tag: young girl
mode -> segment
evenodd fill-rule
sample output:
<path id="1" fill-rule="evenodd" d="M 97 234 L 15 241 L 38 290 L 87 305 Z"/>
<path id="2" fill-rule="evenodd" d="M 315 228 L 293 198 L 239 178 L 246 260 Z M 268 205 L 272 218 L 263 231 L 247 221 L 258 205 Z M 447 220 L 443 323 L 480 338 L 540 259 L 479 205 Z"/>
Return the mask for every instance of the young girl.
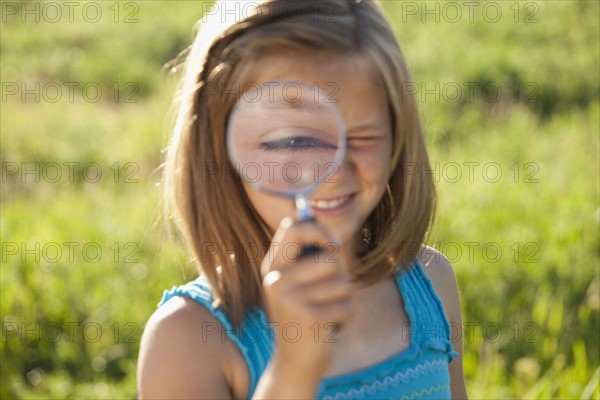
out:
<path id="1" fill-rule="evenodd" d="M 452 268 L 443 256 L 423 244 L 434 213 L 434 189 L 430 174 L 414 174 L 415 165 L 423 169 L 429 165 L 414 98 L 403 90 L 410 79 L 401 51 L 378 3 L 366 0 L 346 1 L 275 0 L 258 3 L 223 1 L 209 11 L 189 54 L 179 102 L 179 114 L 164 170 L 167 195 L 174 206 L 176 219 L 192 250 L 202 275 L 194 281 L 167 292 L 146 327 L 140 350 L 138 380 L 139 397 L 168 399 L 285 398 L 303 399 L 466 398 L 462 367 L 461 316 L 459 298 Z M 228 116 L 249 83 L 256 85 L 276 81 L 299 81 L 330 89 L 347 127 L 347 154 L 335 175 L 309 196 L 317 222 L 293 221 L 293 205 L 289 200 L 256 190 L 235 177 L 227 151 L 225 135 Z M 322 257 L 291 258 L 282 251 L 289 243 L 327 247 L 336 240 L 335 263 Z"/>

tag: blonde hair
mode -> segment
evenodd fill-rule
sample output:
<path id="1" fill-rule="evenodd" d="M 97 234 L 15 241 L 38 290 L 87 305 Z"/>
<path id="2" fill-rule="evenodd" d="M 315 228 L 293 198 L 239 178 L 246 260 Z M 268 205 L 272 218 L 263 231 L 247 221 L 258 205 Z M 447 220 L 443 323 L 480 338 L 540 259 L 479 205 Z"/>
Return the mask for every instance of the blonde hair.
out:
<path id="1" fill-rule="evenodd" d="M 369 61 L 386 91 L 393 128 L 392 170 L 387 192 L 364 224 L 364 235 L 370 250 L 360 256 L 360 268 L 355 272 L 357 280 L 368 284 L 380 281 L 390 276 L 398 268 L 412 262 L 421 248 L 433 219 L 435 200 L 434 186 L 430 174 L 413 174 L 415 167 L 430 168 L 415 101 L 412 95 L 404 90 L 410 78 L 401 50 L 378 2 L 362 0 L 354 1 L 271 0 L 245 6 L 244 15 L 232 16 L 231 12 L 219 14 L 218 9 L 207 17 L 197 35 L 186 61 L 183 81 L 177 100 L 178 112 L 174 133 L 169 144 L 163 177 L 166 199 L 175 220 L 194 254 L 199 268 L 206 276 L 213 288 L 218 303 L 233 323 L 239 326 L 250 307 L 261 306 L 261 286 L 260 265 L 266 253 L 273 233 L 252 207 L 228 159 L 225 141 L 225 126 L 228 115 L 241 94 L 239 85 L 252 70 L 253 62 L 262 56 L 281 49 L 322 50 Z"/>

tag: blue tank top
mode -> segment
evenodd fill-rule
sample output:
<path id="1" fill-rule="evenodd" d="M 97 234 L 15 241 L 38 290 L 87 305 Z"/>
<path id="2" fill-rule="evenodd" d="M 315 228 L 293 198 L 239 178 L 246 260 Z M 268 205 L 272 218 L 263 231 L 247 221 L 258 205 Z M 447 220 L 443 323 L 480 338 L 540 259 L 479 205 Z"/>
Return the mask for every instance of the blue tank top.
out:
<path id="1" fill-rule="evenodd" d="M 444 313 L 441 301 L 435 292 L 418 259 L 411 267 L 395 274 L 395 280 L 404 301 L 404 306 L 410 322 L 410 347 L 384 360 L 364 369 L 323 379 L 318 389 L 317 399 L 451 399 L 449 370 L 448 365 L 457 355 L 450 341 L 450 328 Z M 249 371 L 250 383 L 248 398 L 252 397 L 258 382 L 270 359 L 274 348 L 273 332 L 263 309 L 257 308 L 248 311 L 244 322 L 239 331 L 235 330 L 221 308 L 212 306 L 214 299 L 209 282 L 203 275 L 192 282 L 165 292 L 159 306 L 175 296 L 187 297 L 205 306 L 224 327 L 228 338 L 237 345 L 246 362 Z"/>

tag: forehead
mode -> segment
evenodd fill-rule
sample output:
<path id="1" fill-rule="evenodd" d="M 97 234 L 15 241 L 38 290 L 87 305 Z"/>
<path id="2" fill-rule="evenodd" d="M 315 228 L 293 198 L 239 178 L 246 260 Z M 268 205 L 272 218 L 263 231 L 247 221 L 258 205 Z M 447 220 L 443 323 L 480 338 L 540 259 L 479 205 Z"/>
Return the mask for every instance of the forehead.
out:
<path id="1" fill-rule="evenodd" d="M 292 51 L 286 51 L 261 57 L 256 63 L 250 75 L 248 82 L 252 84 L 261 84 L 272 81 L 302 81 L 317 88 L 323 95 L 332 99 L 340 109 L 348 125 L 366 119 L 380 119 L 387 115 L 387 103 L 386 92 L 371 61 L 356 55 L 343 55 L 320 52 Z M 291 90 L 293 97 L 299 94 L 293 87 L 281 87 L 281 90 Z M 302 92 L 300 96 L 315 96 L 315 92 L 307 93 Z"/>

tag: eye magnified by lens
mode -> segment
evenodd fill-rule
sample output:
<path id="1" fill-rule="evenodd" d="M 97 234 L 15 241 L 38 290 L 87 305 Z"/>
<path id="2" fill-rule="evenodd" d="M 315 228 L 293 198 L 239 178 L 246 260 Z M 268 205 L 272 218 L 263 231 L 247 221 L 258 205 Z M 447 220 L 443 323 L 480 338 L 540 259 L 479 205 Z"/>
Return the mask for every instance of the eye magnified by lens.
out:
<path id="1" fill-rule="evenodd" d="M 235 106 L 228 120 L 226 137 L 229 156 L 240 176 L 258 190 L 262 190 L 294 200 L 297 206 L 298 219 L 310 219 L 312 215 L 306 196 L 312 192 L 323 182 L 335 174 L 344 156 L 346 143 L 345 125 L 342 117 L 333 99 L 327 97 L 316 87 L 300 81 L 276 81 L 253 87 L 243 94 Z"/>

